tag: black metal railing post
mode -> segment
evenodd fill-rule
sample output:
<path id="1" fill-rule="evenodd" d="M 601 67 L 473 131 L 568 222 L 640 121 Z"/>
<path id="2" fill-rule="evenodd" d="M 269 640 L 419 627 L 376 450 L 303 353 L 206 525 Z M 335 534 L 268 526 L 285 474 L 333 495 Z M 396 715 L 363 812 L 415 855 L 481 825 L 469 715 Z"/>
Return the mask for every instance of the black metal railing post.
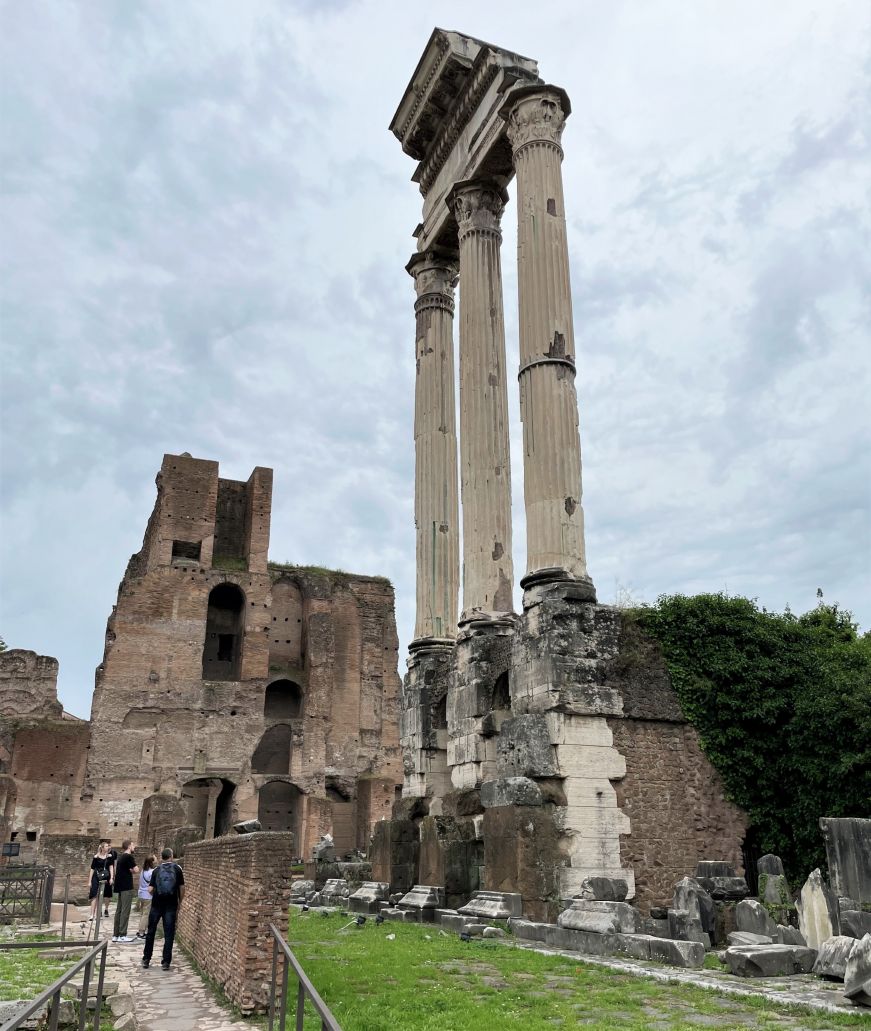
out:
<path id="1" fill-rule="evenodd" d="M 94 962 L 99 955 L 100 972 L 93 1027 L 93 1031 L 99 1031 L 103 988 L 108 942 L 104 941 L 97 943 L 61 940 L 54 941 L 18 942 L 0 945 L 0 951 L 28 949 L 77 949 L 86 948 L 90 950 L 57 980 L 5 1022 L 0 1031 L 18 1031 L 31 1018 L 48 1005 L 47 1031 L 57 1031 L 62 1000 L 61 992 L 80 971 L 84 971 L 82 996 L 79 1005 L 79 1028 L 84 1030 L 87 1019 L 88 986 Z"/>
<path id="2" fill-rule="evenodd" d="M 278 941 L 273 937 L 272 965 L 270 985 L 270 994 L 268 1016 L 269 1020 L 268 1031 L 273 1031 L 275 1011 L 275 999 L 278 953 Z"/>
<path id="3" fill-rule="evenodd" d="M 286 1031 L 287 1002 L 289 974 L 292 968 L 297 980 L 295 1023 L 297 1031 L 302 1031 L 305 1017 L 305 1006 L 307 999 L 321 1020 L 322 1031 L 341 1031 L 341 1027 L 314 987 L 286 942 L 274 924 L 270 924 L 269 929 L 273 939 L 273 953 L 272 976 L 270 988 L 269 1021 L 269 1030 L 273 1031 L 276 1004 L 275 993 L 280 990 L 278 1031 Z M 279 951 L 283 956 L 281 972 L 278 971 L 278 957 Z"/>
<path id="4" fill-rule="evenodd" d="M 68 906 L 69 895 L 70 875 L 68 872 L 65 877 L 64 888 L 64 902 L 62 920 L 61 940 L 65 939 L 66 933 Z"/>

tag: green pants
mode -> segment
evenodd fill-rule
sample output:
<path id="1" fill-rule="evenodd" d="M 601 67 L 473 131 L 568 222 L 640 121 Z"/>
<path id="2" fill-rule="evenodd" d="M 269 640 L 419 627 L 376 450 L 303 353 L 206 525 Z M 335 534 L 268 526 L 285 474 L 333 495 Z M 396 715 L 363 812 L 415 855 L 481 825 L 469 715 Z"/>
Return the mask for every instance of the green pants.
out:
<path id="1" fill-rule="evenodd" d="M 127 935 L 133 893 L 132 888 L 129 890 L 117 892 L 117 900 L 114 921 L 114 936 L 118 937 L 122 937 Z"/>

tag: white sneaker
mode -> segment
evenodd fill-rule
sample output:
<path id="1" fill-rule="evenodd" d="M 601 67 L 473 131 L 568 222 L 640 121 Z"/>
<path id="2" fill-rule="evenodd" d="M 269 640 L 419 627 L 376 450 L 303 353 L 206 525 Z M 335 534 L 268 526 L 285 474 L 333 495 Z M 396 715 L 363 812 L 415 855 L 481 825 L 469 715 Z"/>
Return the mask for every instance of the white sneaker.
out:
<path id="1" fill-rule="evenodd" d="M 129 935 L 125 936 L 119 937 L 119 941 L 123 943 L 132 943 L 137 941 L 137 936 L 133 935 Z"/>
<path id="2" fill-rule="evenodd" d="M 111 940 L 113 943 L 121 941 L 121 938 L 118 936 L 113 936 Z"/>

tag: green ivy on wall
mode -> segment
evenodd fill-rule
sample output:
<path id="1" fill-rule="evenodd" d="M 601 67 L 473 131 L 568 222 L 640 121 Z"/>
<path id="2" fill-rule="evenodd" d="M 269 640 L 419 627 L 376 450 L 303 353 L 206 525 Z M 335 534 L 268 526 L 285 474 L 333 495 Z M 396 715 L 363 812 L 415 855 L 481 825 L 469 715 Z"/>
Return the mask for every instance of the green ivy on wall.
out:
<path id="1" fill-rule="evenodd" d="M 820 816 L 871 816 L 871 632 L 860 636 L 850 613 L 826 603 L 801 616 L 768 612 L 751 600 L 718 594 L 661 596 L 655 604 L 634 609 L 629 615 L 660 644 L 685 715 L 698 730 L 704 751 L 723 779 L 730 798 L 747 812 L 764 851 L 779 854 L 793 884 L 801 884 L 813 867 L 824 866 L 825 853 L 818 821 Z"/>

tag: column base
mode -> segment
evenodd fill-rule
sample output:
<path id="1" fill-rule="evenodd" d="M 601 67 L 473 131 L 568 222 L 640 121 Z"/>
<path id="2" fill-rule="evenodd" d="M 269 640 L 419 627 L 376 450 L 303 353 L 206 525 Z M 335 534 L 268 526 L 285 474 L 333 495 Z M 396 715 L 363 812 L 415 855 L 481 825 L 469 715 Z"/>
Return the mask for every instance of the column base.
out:
<path id="1" fill-rule="evenodd" d="M 596 603 L 597 599 L 595 587 L 591 578 L 586 575 L 579 577 L 572 574 L 567 570 L 561 567 L 546 567 L 528 572 L 520 581 L 520 585 L 524 592 L 524 608 L 528 593 L 534 589 L 556 584 L 572 584 L 572 594 L 575 599 Z"/>
<path id="2" fill-rule="evenodd" d="M 455 638 L 426 637 L 413 640 L 409 645 L 409 653 L 412 654 L 423 651 L 432 651 L 447 650 L 453 648 L 457 642 Z"/>
<path id="3" fill-rule="evenodd" d="M 474 629 L 486 629 L 490 627 L 502 627 L 514 625 L 517 618 L 516 613 L 498 611 L 494 612 L 475 608 L 463 611 L 458 622 L 459 630 Z"/>

